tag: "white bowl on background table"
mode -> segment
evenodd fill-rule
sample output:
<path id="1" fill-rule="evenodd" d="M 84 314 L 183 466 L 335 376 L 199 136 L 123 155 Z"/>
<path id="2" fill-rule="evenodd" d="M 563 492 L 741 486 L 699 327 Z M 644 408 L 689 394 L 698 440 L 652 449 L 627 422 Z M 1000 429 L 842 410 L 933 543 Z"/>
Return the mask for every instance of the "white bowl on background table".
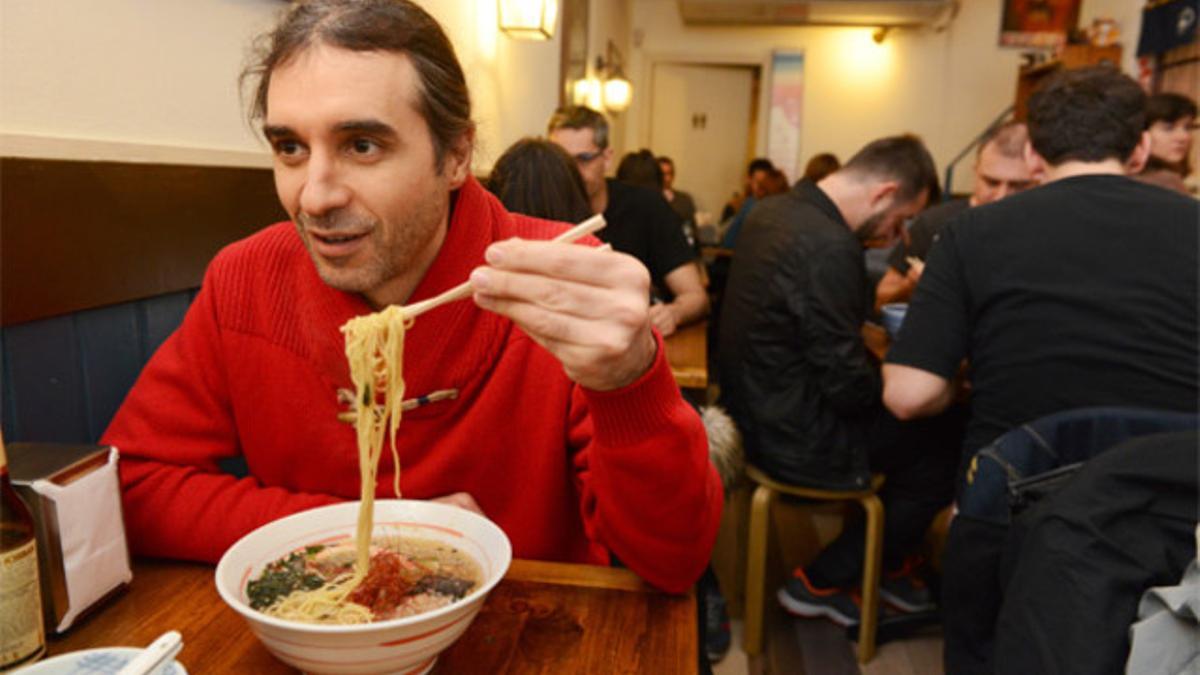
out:
<path id="1" fill-rule="evenodd" d="M 502 530 L 488 519 L 452 505 L 413 500 L 379 500 L 375 502 L 375 524 L 377 534 L 421 537 L 450 544 L 472 557 L 479 564 L 484 580 L 461 600 L 429 612 L 401 618 L 356 625 L 320 625 L 274 618 L 251 608 L 245 591 L 248 580 L 258 577 L 265 566 L 301 547 L 340 536 L 355 536 L 359 503 L 351 502 L 311 509 L 264 525 L 239 540 L 222 557 L 216 569 L 216 586 L 223 600 L 246 619 L 253 632 L 278 659 L 309 673 L 425 673 L 432 668 L 438 655 L 462 635 L 480 609 L 488 593 L 505 575 L 512 558 L 510 542 Z"/>

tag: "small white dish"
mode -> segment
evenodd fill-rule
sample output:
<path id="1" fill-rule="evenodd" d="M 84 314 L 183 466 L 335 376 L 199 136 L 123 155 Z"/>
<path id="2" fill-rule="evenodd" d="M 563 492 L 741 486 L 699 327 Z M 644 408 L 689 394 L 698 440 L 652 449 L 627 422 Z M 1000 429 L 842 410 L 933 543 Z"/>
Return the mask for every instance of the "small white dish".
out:
<path id="1" fill-rule="evenodd" d="M 70 652 L 49 658 L 18 669 L 14 674 L 25 675 L 113 675 L 136 657 L 145 648 L 121 647 L 106 647 Z M 159 668 L 155 675 L 187 675 L 187 670 L 176 660 Z"/>

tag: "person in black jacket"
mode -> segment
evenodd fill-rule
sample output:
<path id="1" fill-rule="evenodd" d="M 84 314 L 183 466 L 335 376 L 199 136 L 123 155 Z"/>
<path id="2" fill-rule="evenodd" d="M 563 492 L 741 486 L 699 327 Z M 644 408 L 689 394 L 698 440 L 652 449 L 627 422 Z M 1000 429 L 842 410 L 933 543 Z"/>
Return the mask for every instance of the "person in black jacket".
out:
<path id="1" fill-rule="evenodd" d="M 871 470 L 889 474 L 882 496 L 885 502 L 885 569 L 899 571 L 911 544 L 919 542 L 932 517 L 951 500 L 958 438 L 935 422 L 902 426 L 882 409 L 879 365 L 869 356 L 862 339 L 867 281 L 862 245 L 870 239 L 896 239 L 905 223 L 939 193 L 934 163 L 920 139 L 909 135 L 879 139 L 862 148 L 843 168 L 816 183 L 801 180 L 790 192 L 765 199 L 749 213 L 731 269 L 719 331 L 719 375 L 721 398 L 743 433 L 748 460 L 776 479 L 787 483 L 832 489 L 860 489 L 868 486 Z M 852 526 L 807 568 L 798 570 L 778 598 L 794 615 L 827 617 L 844 626 L 858 621 L 858 609 L 849 592 L 862 574 L 862 531 Z M 928 592 L 885 584 L 885 601 L 914 612 L 928 607 Z"/>

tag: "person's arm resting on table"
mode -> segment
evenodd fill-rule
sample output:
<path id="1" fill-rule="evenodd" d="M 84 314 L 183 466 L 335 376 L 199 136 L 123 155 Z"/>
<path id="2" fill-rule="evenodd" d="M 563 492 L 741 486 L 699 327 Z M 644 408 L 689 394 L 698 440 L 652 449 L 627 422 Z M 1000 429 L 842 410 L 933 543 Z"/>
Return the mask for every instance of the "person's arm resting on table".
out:
<path id="1" fill-rule="evenodd" d="M 707 294 L 703 286 L 697 266 L 693 261 L 675 268 L 663 278 L 674 298 L 670 303 L 652 305 L 649 312 L 651 321 L 663 336 L 669 336 L 679 327 L 689 324 L 706 316 L 709 311 L 709 303 Z"/>
<path id="2" fill-rule="evenodd" d="M 699 577 L 709 559 L 718 526 L 723 499 L 721 483 L 708 460 L 706 434 L 697 414 L 682 398 L 667 365 L 661 344 L 650 328 L 647 303 L 650 282 L 645 267 L 633 257 L 616 252 L 551 242 L 512 240 L 491 245 L 486 256 L 488 266 L 477 269 L 471 277 L 478 306 L 508 317 L 562 363 L 567 376 L 578 384 L 570 409 L 570 440 L 582 514 L 588 538 L 607 549 L 651 584 L 670 592 L 683 592 Z"/>
<path id="3" fill-rule="evenodd" d="M 897 339 L 889 350 L 882 371 L 884 383 L 883 403 L 898 419 L 907 420 L 934 415 L 944 410 L 953 402 L 956 391 L 955 378 L 962 360 L 967 354 L 969 341 L 967 287 L 956 250 L 955 232 L 948 230 L 932 249 Z"/>

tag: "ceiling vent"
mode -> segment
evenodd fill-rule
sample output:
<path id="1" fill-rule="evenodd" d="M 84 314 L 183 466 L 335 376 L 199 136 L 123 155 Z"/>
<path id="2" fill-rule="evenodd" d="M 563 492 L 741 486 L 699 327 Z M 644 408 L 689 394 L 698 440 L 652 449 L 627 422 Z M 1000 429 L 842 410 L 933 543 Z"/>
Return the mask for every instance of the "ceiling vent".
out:
<path id="1" fill-rule="evenodd" d="M 685 24 L 710 26 L 721 25 L 816 25 L 839 26 L 915 26 L 943 24 L 951 19 L 956 11 L 957 0 L 679 0 L 680 11 Z"/>

